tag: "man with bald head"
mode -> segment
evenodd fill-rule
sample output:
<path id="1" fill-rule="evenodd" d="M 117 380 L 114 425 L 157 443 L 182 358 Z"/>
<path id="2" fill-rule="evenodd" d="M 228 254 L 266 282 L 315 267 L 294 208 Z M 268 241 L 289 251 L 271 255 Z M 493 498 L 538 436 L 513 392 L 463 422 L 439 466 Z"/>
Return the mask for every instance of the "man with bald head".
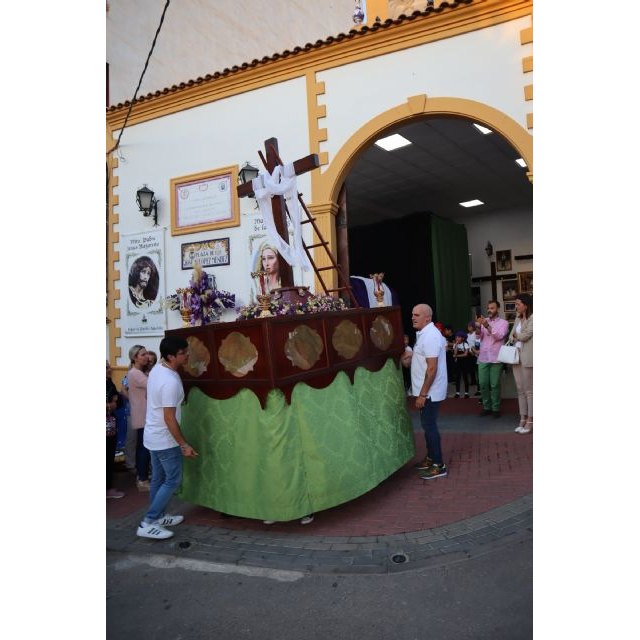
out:
<path id="1" fill-rule="evenodd" d="M 427 453 L 426 458 L 415 466 L 421 470 L 420 478 L 431 479 L 445 476 L 449 473 L 443 461 L 437 419 L 440 402 L 446 398 L 447 388 L 446 340 L 432 322 L 432 308 L 426 304 L 417 304 L 412 311 L 412 325 L 417 331 L 415 345 L 412 352 L 405 352 L 401 358 L 402 366 L 411 367 L 411 377 L 412 395 L 416 397 L 415 407 L 420 411 L 421 424 L 425 434 Z"/>

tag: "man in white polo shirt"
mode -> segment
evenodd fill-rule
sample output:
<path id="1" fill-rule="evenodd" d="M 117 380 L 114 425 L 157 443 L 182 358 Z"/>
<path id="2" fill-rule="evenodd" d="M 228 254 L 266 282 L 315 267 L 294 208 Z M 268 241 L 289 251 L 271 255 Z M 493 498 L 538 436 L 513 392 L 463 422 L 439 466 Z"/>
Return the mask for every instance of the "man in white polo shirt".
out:
<path id="1" fill-rule="evenodd" d="M 188 344 L 185 339 L 174 336 L 164 337 L 160 344 L 161 361 L 150 372 L 147 387 L 147 407 L 144 431 L 144 445 L 151 453 L 152 476 L 150 486 L 150 506 L 137 530 L 137 536 L 153 539 L 164 539 L 172 537 L 173 533 L 164 527 L 177 525 L 183 521 L 184 516 L 166 514 L 165 509 L 182 480 L 182 457 L 189 458 L 197 457 L 198 453 L 187 443 L 180 429 L 181 405 L 184 398 L 183 384 L 177 370 L 186 362 L 188 355 Z"/>
<path id="2" fill-rule="evenodd" d="M 415 466 L 423 472 L 419 475 L 423 479 L 430 479 L 447 476 L 448 470 L 443 461 L 437 419 L 440 402 L 447 396 L 446 340 L 432 322 L 432 308 L 426 304 L 417 304 L 412 311 L 412 324 L 417 331 L 415 345 L 412 352 L 405 352 L 401 358 L 402 364 L 411 368 L 412 395 L 416 397 L 416 409 L 420 410 L 421 424 L 425 433 L 427 454 L 424 460 Z"/>

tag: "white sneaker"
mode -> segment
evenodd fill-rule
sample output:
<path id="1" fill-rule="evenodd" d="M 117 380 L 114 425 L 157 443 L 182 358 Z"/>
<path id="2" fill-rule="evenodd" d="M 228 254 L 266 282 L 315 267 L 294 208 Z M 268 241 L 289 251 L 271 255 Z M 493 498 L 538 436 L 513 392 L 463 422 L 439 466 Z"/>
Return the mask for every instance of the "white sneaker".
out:
<path id="1" fill-rule="evenodd" d="M 146 523 L 142 522 L 138 528 L 136 534 L 139 537 L 154 539 L 166 539 L 172 537 L 174 533 L 155 523 Z"/>
<path id="2" fill-rule="evenodd" d="M 153 523 L 162 527 L 170 526 L 174 526 L 179 524 L 184 521 L 184 516 L 180 515 L 172 515 L 166 514 Z"/>
<path id="3" fill-rule="evenodd" d="M 300 524 L 302 525 L 306 525 L 312 523 L 314 519 L 314 516 L 315 515 L 311 514 L 304 517 L 300 520 Z"/>
<path id="4" fill-rule="evenodd" d="M 271 525 L 275 523 L 277 521 L 271 520 L 265 520 L 264 519 L 263 524 L 267 525 Z"/>

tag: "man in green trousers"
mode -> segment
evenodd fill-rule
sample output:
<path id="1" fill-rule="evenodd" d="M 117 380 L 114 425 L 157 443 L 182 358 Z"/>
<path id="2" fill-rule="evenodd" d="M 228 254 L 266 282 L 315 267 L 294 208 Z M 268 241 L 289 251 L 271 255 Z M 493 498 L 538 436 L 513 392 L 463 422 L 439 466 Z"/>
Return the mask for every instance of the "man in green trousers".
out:
<path id="1" fill-rule="evenodd" d="M 481 344 L 477 360 L 478 364 L 478 380 L 480 388 L 483 409 L 480 415 L 485 416 L 491 415 L 495 418 L 500 417 L 501 397 L 501 383 L 500 376 L 504 365 L 497 361 L 498 353 L 508 332 L 508 322 L 498 316 L 500 303 L 495 300 L 490 300 L 487 304 L 487 317 L 478 316 L 476 322 L 481 328 Z"/>

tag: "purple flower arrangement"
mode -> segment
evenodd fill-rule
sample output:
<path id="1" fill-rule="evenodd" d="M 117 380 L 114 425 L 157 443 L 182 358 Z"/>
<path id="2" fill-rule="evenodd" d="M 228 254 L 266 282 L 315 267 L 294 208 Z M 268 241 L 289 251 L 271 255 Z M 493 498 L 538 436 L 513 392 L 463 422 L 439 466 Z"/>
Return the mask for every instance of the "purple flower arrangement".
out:
<path id="1" fill-rule="evenodd" d="M 235 309 L 235 294 L 215 288 L 208 274 L 196 263 L 189 283 L 189 287 L 177 290 L 177 293 L 167 297 L 166 306 L 170 309 L 183 311 L 188 309 L 189 315 L 190 326 L 199 326 L 218 321 L 224 309 Z"/>
<path id="2" fill-rule="evenodd" d="M 271 301 L 269 305 L 269 310 L 272 315 L 277 316 L 291 316 L 316 313 L 345 310 L 349 308 L 347 304 L 340 298 L 335 298 L 331 296 L 311 296 L 303 303 L 287 303 L 280 301 Z M 242 320 L 250 319 L 259 317 L 262 309 L 259 303 L 244 306 L 239 309 L 237 319 Z"/>

